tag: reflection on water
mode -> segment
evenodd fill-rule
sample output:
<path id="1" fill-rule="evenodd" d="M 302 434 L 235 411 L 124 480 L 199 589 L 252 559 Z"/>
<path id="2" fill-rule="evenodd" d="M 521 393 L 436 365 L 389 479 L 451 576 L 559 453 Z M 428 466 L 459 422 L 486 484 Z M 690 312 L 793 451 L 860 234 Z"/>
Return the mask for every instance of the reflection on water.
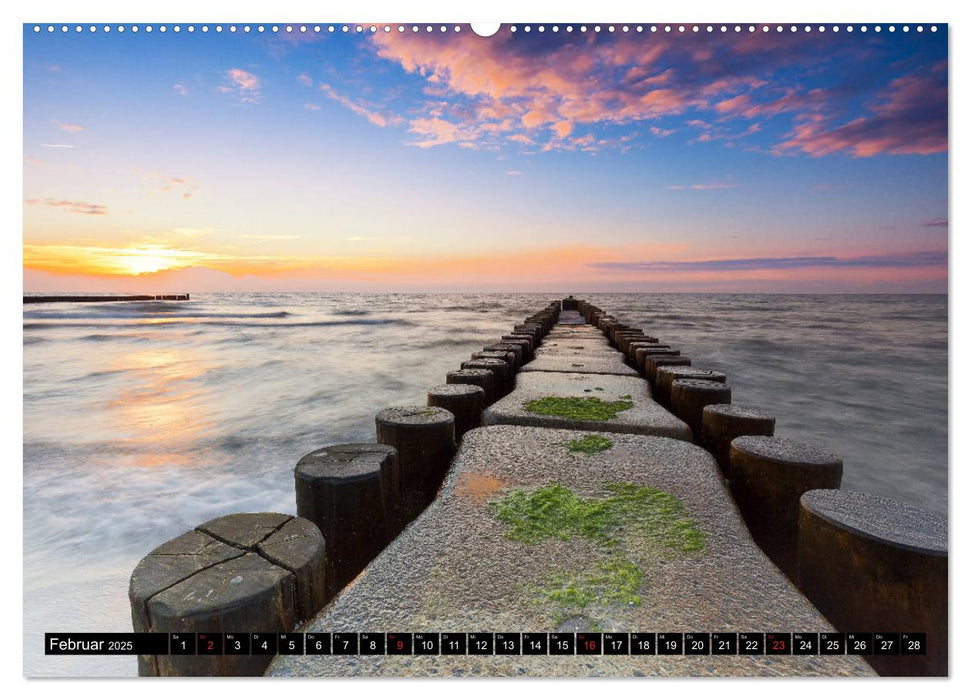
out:
<path id="1" fill-rule="evenodd" d="M 46 658 L 41 653 L 44 630 L 129 631 L 127 577 L 139 559 L 158 544 L 212 517 L 236 511 L 294 511 L 292 468 L 300 456 L 329 443 L 374 440 L 374 412 L 389 405 L 424 403 L 424 392 L 482 346 L 558 295 L 263 294 L 194 296 L 192 302 L 58 304 L 24 307 L 24 499 L 25 669 L 28 674 L 136 675 L 135 662 L 130 657 Z M 735 402 L 760 405 L 777 416 L 777 433 L 831 450 L 845 457 L 844 487 L 895 497 L 938 512 L 947 510 L 947 298 L 938 296 L 589 295 L 589 300 L 680 348 L 697 366 L 726 372 Z"/>
<path id="2" fill-rule="evenodd" d="M 131 350 L 120 355 L 110 364 L 112 376 L 121 377 L 116 397 L 109 401 L 104 408 L 106 422 L 113 427 L 119 441 L 136 454 L 133 466 L 158 466 L 164 464 L 183 466 L 192 466 L 191 446 L 197 441 L 212 434 L 216 425 L 204 409 L 212 400 L 210 394 L 218 389 L 199 380 L 216 365 L 200 358 L 201 349 L 159 349 L 146 348 Z"/>

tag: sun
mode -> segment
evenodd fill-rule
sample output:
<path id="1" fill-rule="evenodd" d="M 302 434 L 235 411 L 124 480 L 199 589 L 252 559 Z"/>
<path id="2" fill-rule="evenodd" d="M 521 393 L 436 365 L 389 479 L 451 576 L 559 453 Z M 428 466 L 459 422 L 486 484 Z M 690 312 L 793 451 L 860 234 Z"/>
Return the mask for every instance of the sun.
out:
<path id="1" fill-rule="evenodd" d="M 190 265 L 193 253 L 189 251 L 176 250 L 161 248 L 148 247 L 146 248 L 132 248 L 116 251 L 115 256 L 115 263 L 118 269 L 129 275 L 138 275 L 152 273 L 167 270 L 175 270 L 182 269 Z"/>

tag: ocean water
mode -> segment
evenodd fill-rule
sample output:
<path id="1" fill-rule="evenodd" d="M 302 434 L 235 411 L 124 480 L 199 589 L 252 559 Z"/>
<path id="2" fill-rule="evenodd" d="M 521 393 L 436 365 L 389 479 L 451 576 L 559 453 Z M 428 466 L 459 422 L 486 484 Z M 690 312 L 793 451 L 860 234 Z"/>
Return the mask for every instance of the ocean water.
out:
<path id="1" fill-rule="evenodd" d="M 131 631 L 127 581 L 138 560 L 159 544 L 212 517 L 238 511 L 294 511 L 292 467 L 301 456 L 328 443 L 374 440 L 374 413 L 387 406 L 424 402 L 424 392 L 473 353 L 561 294 L 199 294 L 187 302 L 59 304 L 24 306 L 24 667 L 26 675 L 135 676 L 133 657 L 45 657 L 42 652 L 44 631 Z M 691 357 L 695 366 L 725 371 L 733 388 L 733 402 L 757 405 L 777 415 L 777 434 L 828 449 L 844 457 L 844 488 L 884 495 L 947 514 L 948 309 L 946 295 L 816 295 L 578 294 L 631 324 L 647 329 Z"/>

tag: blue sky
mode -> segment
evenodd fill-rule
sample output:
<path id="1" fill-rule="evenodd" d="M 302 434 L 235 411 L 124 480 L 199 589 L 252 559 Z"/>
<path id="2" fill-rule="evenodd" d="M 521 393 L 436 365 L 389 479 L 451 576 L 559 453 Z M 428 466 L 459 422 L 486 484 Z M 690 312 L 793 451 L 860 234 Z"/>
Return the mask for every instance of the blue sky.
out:
<path id="1" fill-rule="evenodd" d="M 194 31 L 138 33 L 36 33 L 24 28 L 24 260 L 26 289 L 527 289 L 613 289 L 655 291 L 945 291 L 947 283 L 947 31 L 818 32 L 692 33 L 581 32 L 578 25 L 477 37 L 469 31 L 391 32 L 279 33 Z"/>

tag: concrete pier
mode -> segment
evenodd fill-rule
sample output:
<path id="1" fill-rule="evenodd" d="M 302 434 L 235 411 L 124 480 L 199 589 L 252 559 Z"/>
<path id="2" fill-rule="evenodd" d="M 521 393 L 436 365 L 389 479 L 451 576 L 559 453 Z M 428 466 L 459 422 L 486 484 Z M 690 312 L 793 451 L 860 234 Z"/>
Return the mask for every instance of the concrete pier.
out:
<path id="1" fill-rule="evenodd" d="M 589 432 L 500 425 L 468 432 L 440 494 L 427 510 L 322 612 L 302 628 L 306 631 L 551 631 L 832 630 L 831 626 L 753 544 L 720 480 L 714 459 L 700 448 L 680 440 L 611 433 L 612 447 L 591 455 L 571 451 L 570 446 Z M 874 675 L 870 667 L 854 656 L 573 656 L 488 655 L 484 656 L 278 656 L 269 670 L 271 676 L 530 676 L 697 676 Z M 517 532 L 514 505 L 541 491 L 585 503 L 617 503 L 619 528 L 614 539 L 585 535 L 568 522 L 553 525 L 547 536 Z M 691 537 L 671 535 L 654 510 L 663 503 L 691 522 Z"/>
<path id="2" fill-rule="evenodd" d="M 521 366 L 512 391 L 486 407 L 482 417 L 487 427 L 467 431 L 437 499 L 356 580 L 304 629 L 308 631 L 378 629 L 469 631 L 728 629 L 833 630 L 829 624 L 755 545 L 739 516 L 713 456 L 692 444 L 689 426 L 654 401 L 650 384 L 624 361 L 641 349 L 676 358 L 679 351 L 655 346 L 653 337 L 600 317 L 601 329 L 585 322 L 582 300 L 575 311 L 565 304 L 555 325 L 547 325 L 530 361 Z M 597 657 L 594 662 L 551 656 L 434 656 L 388 657 L 279 657 L 270 672 L 275 675 L 508 676 L 675 675 L 872 675 L 872 669 L 855 656 Z M 617 504 L 621 535 L 597 539 L 554 518 L 566 532 L 529 533 L 538 513 L 556 509 L 557 498 L 572 503 Z M 650 509 L 660 504 L 678 514 L 678 536 L 642 531 L 637 523 L 658 523 Z M 515 510 L 535 496 L 542 509 L 517 521 Z M 645 495 L 640 515 L 630 494 Z M 724 374 L 701 375 L 722 380 L 716 393 L 725 391 Z M 628 353 L 613 348 L 611 339 Z"/>
<path id="3" fill-rule="evenodd" d="M 590 374 L 559 371 L 523 371 L 514 391 L 485 410 L 482 418 L 486 425 L 507 424 L 666 436 L 689 441 L 692 435 L 686 424 L 665 410 L 651 398 L 650 388 L 644 380 L 634 376 L 620 376 L 613 374 Z M 612 407 L 627 406 L 612 416 Z M 557 405 L 562 405 L 563 411 L 551 413 L 546 409 L 557 411 Z"/>
<path id="4" fill-rule="evenodd" d="M 877 535 L 846 515 L 842 493 L 812 490 L 839 486 L 842 460 L 814 448 L 773 437 L 775 419 L 755 407 L 733 406 L 725 373 L 689 367 L 691 361 L 644 329 L 630 325 L 583 300 L 570 297 L 527 317 L 428 392 L 428 405 L 383 410 L 376 418 L 378 444 L 357 447 L 382 455 L 397 454 L 398 508 L 404 515 L 395 539 L 335 579 L 336 596 L 298 629 L 304 632 L 473 633 L 538 633 L 879 632 L 884 630 L 846 628 L 863 622 L 814 608 L 813 600 L 841 611 L 850 599 L 833 590 L 826 576 L 817 576 L 805 596 L 797 586 L 817 560 L 861 557 L 868 572 L 886 570 L 889 577 L 918 541 L 935 568 L 933 582 L 905 582 L 907 605 L 918 607 L 946 581 L 946 548 L 937 521 L 926 536 L 927 520 L 906 515 L 894 521 L 898 536 Z M 613 654 L 494 653 L 280 655 L 267 671 L 280 676 L 564 677 L 569 676 L 873 676 L 870 656 L 810 654 Z M 363 486 L 347 498 L 370 502 L 358 516 L 364 522 L 379 510 L 377 500 L 390 498 L 383 458 L 360 470 Z M 307 458 L 342 450 L 334 445 L 308 455 L 297 468 L 298 512 L 312 518 L 316 475 Z M 944 636 L 933 638 L 946 655 L 946 592 L 921 612 L 898 623 L 933 626 L 944 609 Z M 322 519 L 326 534 L 328 552 L 354 551 L 356 535 Z M 886 673 L 941 674 L 937 660 L 895 666 Z M 223 556 L 218 544 L 194 545 L 199 568 L 212 565 L 205 556 Z M 895 594 L 871 600 L 876 621 Z M 894 547 L 891 554 L 869 545 L 874 538 Z M 672 411 L 654 397 L 661 392 Z"/>

